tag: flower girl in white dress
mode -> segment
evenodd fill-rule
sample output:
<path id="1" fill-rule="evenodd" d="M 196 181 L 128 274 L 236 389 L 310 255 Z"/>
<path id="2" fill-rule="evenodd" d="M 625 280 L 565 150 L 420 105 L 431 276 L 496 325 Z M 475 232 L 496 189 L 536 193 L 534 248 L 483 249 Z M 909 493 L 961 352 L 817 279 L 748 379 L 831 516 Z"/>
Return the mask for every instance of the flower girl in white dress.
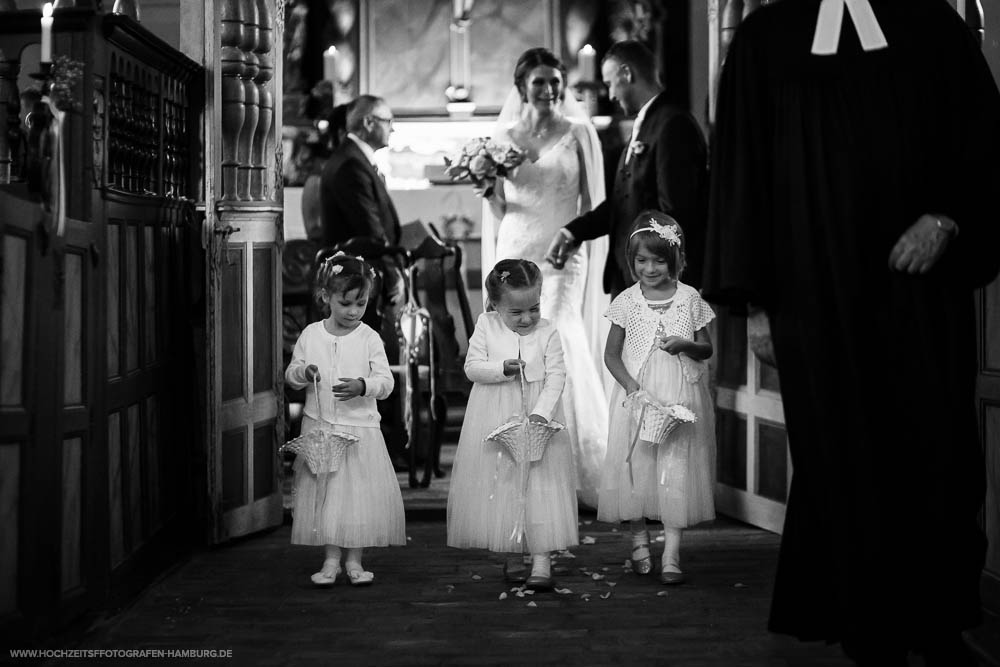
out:
<path id="1" fill-rule="evenodd" d="M 694 288 L 679 281 L 684 265 L 683 231 L 673 218 L 658 211 L 643 211 L 634 222 L 626 257 L 637 282 L 620 294 L 606 312 L 612 324 L 605 355 L 606 364 L 618 383 L 612 393 L 608 452 L 602 475 L 597 520 L 612 522 L 629 521 L 632 534 L 632 564 L 638 574 L 649 574 L 652 564 L 645 518 L 661 520 L 665 539 L 660 578 L 665 585 L 683 582 L 679 558 L 681 529 L 715 517 L 714 502 L 715 439 L 714 406 L 709 389 L 706 361 L 714 351 L 706 326 L 714 317 L 713 311 Z M 695 415 L 695 423 L 681 423 L 663 442 L 642 441 L 638 430 L 639 402 L 644 396 L 663 406 L 682 405 Z"/>
<path id="2" fill-rule="evenodd" d="M 532 553 L 531 573 L 526 579 L 529 588 L 549 591 L 552 587 L 549 552 L 578 544 L 578 532 L 574 466 L 570 442 L 565 431 L 556 432 L 548 442 L 541 459 L 528 465 L 526 493 L 520 467 L 501 445 L 484 437 L 526 407 L 531 423 L 562 422 L 561 396 L 566 375 L 560 338 L 554 326 L 540 316 L 541 275 L 538 266 L 527 260 L 509 259 L 498 262 L 485 281 L 492 310 L 480 316 L 471 339 L 465 365 L 466 374 L 473 383 L 456 453 L 448 501 L 447 544 L 459 548 L 483 548 L 513 555 L 504 568 L 509 581 L 526 581 L 521 553 Z"/>
<path id="3" fill-rule="evenodd" d="M 313 474 L 300 455 L 295 462 L 292 544 L 325 545 L 325 559 L 320 570 L 311 576 L 317 586 L 332 586 L 341 572 L 342 549 L 347 551 L 343 568 L 351 585 L 369 585 L 375 577 L 362 566 L 363 547 L 406 545 L 404 510 L 400 489 L 380 429 L 376 400 L 387 399 L 394 385 L 381 337 L 362 321 L 372 283 L 371 268 L 361 259 L 339 253 L 322 264 L 317 274 L 318 298 L 330 307 L 330 317 L 305 327 L 297 341 L 285 377 L 290 387 L 307 389 L 302 428 L 303 434 L 332 425 L 336 431 L 358 437 L 355 443 L 347 447 L 337 472 Z"/>

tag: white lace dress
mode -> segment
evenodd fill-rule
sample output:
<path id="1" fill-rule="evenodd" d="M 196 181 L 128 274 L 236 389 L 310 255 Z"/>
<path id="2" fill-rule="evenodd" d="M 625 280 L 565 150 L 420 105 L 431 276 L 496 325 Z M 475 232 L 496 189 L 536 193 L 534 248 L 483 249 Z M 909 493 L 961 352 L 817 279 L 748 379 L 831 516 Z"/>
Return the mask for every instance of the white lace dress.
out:
<path id="1" fill-rule="evenodd" d="M 606 454 L 608 426 L 608 405 L 601 374 L 592 350 L 597 344 L 603 349 L 604 341 L 591 341 L 584 322 L 582 308 L 588 271 L 586 254 L 575 252 L 562 270 L 557 270 L 545 261 L 545 254 L 552 239 L 561 227 L 578 215 L 580 187 L 579 133 L 585 132 L 581 125 L 574 124 L 554 145 L 542 153 L 536 162 L 522 164 L 511 178 L 504 181 L 505 213 L 499 225 L 496 246 L 496 259 L 521 258 L 535 262 L 542 271 L 542 316 L 553 322 L 560 334 L 568 373 L 562 401 L 575 460 L 578 501 L 596 509 L 601 468 Z"/>

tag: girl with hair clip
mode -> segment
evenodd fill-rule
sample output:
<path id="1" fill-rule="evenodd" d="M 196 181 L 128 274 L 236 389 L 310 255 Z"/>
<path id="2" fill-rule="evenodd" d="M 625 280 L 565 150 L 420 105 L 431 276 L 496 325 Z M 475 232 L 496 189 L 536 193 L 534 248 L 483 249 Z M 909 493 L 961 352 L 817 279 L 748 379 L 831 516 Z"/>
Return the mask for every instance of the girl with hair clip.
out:
<path id="1" fill-rule="evenodd" d="M 685 264 L 683 231 L 677 221 L 660 211 L 647 210 L 636 216 L 628 242 L 627 259 L 635 283 L 615 298 L 606 314 L 612 323 L 605 354 L 606 366 L 618 382 L 612 394 L 608 452 L 603 469 L 597 517 L 601 521 L 630 523 L 632 541 L 631 562 L 636 574 L 649 574 L 652 566 L 647 518 L 663 522 L 664 544 L 660 579 L 664 585 L 684 582 L 679 557 L 681 529 L 715 517 L 713 493 L 715 462 L 714 404 L 709 391 L 706 361 L 714 350 L 706 327 L 715 314 L 694 288 L 679 281 Z M 646 407 L 681 405 L 693 414 L 694 423 L 681 423 L 665 438 L 650 435 L 643 428 L 643 400 Z"/>
<path id="2" fill-rule="evenodd" d="M 557 431 L 546 444 L 541 459 L 530 463 L 525 478 L 517 463 L 494 440 L 483 440 L 514 413 L 538 425 L 563 420 L 561 397 L 566 375 L 560 338 L 553 324 L 540 318 L 541 274 L 537 265 L 524 259 L 500 260 L 485 279 L 491 310 L 479 316 L 468 350 L 464 371 L 473 383 L 457 450 L 448 501 L 448 546 L 463 548 L 483 548 L 512 555 L 503 570 L 510 582 L 524 582 L 532 590 L 552 590 L 549 552 L 565 549 L 578 543 L 575 477 L 571 445 L 565 431 Z M 528 577 L 522 554 L 531 553 L 531 571 Z"/>
<path id="3" fill-rule="evenodd" d="M 362 566 L 363 547 L 406 545 L 404 513 L 400 489 L 380 429 L 376 400 L 387 399 L 394 385 L 381 337 L 362 321 L 374 277 L 371 267 L 361 258 L 338 253 L 322 263 L 317 273 L 317 300 L 329 308 L 330 316 L 305 328 L 296 343 L 284 379 L 295 389 L 307 388 L 302 428 L 303 434 L 334 424 L 336 430 L 358 440 L 346 449 L 337 471 L 319 475 L 312 473 L 301 456 L 294 463 L 292 544 L 325 546 L 325 558 L 321 569 L 311 576 L 317 586 L 333 585 L 343 569 L 351 585 L 370 585 L 375 577 Z"/>

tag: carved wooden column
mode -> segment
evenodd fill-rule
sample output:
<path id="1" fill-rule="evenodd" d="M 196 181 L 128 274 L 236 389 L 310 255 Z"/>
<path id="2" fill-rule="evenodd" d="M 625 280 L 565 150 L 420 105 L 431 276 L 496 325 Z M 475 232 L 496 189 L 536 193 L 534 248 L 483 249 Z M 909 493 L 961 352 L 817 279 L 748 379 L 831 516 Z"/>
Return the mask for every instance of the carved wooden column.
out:
<path id="1" fill-rule="evenodd" d="M 20 147 L 20 121 L 18 113 L 20 102 L 17 80 L 20 69 L 20 62 L 16 60 L 8 60 L 3 50 L 0 50 L 0 184 L 9 184 L 12 180 L 12 170 L 14 158 L 14 151 Z"/>
<path id="2" fill-rule="evenodd" d="M 255 80 L 259 73 L 259 62 L 256 53 L 260 33 L 257 4 L 256 0 L 240 0 L 243 19 L 243 39 L 240 45 L 244 62 L 244 67 L 240 78 L 244 89 L 244 119 L 239 135 L 237 147 L 238 172 L 237 181 L 237 197 L 241 200 L 250 200 L 251 158 L 252 146 L 259 118 L 259 90 Z"/>
<path id="3" fill-rule="evenodd" d="M 256 0 L 259 25 L 259 35 L 255 52 L 258 62 L 258 70 L 254 82 L 258 91 L 259 115 L 251 152 L 251 167 L 250 198 L 254 200 L 264 200 L 268 198 L 267 185 L 270 181 L 268 172 L 270 139 L 273 135 L 274 105 L 274 97 L 271 91 L 274 61 L 272 51 L 274 44 L 270 13 L 267 0 Z"/>
<path id="4" fill-rule="evenodd" d="M 221 20 L 220 33 L 220 41 L 221 99 L 222 149 L 221 153 L 222 179 L 221 199 L 232 201 L 237 199 L 238 157 L 238 142 L 245 119 L 245 89 L 242 79 L 245 69 L 245 61 L 240 47 L 244 40 L 244 18 L 242 14 L 243 3 L 239 0 L 221 0 L 220 7 Z"/>

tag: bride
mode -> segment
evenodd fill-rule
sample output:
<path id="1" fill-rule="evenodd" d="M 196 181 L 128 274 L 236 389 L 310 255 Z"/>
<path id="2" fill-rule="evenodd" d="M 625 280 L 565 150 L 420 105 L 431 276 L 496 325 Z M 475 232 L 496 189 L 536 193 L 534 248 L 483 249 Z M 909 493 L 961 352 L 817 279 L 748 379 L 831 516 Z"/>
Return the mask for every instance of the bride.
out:
<path id="1" fill-rule="evenodd" d="M 483 201 L 482 262 L 484 273 L 502 258 L 525 258 L 537 263 L 543 273 L 541 313 L 559 329 L 568 371 L 562 402 L 577 469 L 578 501 L 596 509 L 599 474 L 607 446 L 608 410 L 603 379 L 603 351 L 607 330 L 603 314 L 609 302 L 602 288 L 603 259 L 607 256 L 606 237 L 589 244 L 588 252 L 576 252 L 560 271 L 544 261 L 549 242 L 564 224 L 602 202 L 605 193 L 603 167 L 598 137 L 585 111 L 571 93 L 565 94 L 566 67 L 546 48 L 532 48 L 520 56 L 514 71 L 515 86 L 501 111 L 493 139 L 515 145 L 526 153 L 524 162 L 506 179 L 498 178 L 492 194 Z"/>

